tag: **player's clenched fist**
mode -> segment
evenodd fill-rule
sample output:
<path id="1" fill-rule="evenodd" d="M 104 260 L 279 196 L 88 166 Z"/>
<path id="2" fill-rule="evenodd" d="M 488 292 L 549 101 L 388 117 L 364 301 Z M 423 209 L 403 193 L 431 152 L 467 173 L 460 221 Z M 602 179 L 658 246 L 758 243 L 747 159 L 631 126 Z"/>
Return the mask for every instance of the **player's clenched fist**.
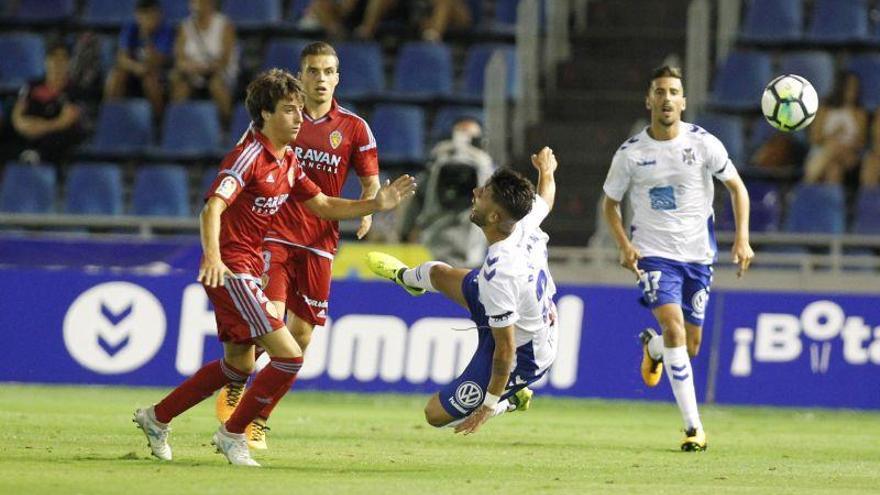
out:
<path id="1" fill-rule="evenodd" d="M 555 172 L 558 164 L 552 149 L 545 146 L 538 153 L 531 155 L 531 161 L 533 165 L 539 172 L 547 174 Z"/>

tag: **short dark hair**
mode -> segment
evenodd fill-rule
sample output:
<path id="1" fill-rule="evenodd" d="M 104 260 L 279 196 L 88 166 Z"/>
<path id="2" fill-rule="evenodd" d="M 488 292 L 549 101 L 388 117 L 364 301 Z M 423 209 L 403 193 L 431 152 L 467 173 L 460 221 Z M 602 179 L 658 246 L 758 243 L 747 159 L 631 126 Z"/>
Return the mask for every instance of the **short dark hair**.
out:
<path id="1" fill-rule="evenodd" d="M 258 75 L 247 87 L 245 105 L 250 116 L 257 128 L 262 128 L 264 121 L 262 111 L 274 112 L 279 101 L 290 96 L 302 100 L 303 96 L 303 88 L 301 82 L 290 72 L 277 68 L 273 68 Z"/>
<path id="2" fill-rule="evenodd" d="M 161 8 L 159 0 L 138 0 L 135 6 L 135 10 L 157 9 Z"/>
<path id="3" fill-rule="evenodd" d="M 337 71 L 339 66 L 339 58 L 334 47 L 328 43 L 322 41 L 314 42 L 307 45 L 303 48 L 300 54 L 300 65 L 301 67 L 307 56 L 328 55 L 335 57 L 337 61 Z"/>
<path id="4" fill-rule="evenodd" d="M 682 70 L 678 67 L 668 65 L 664 65 L 654 69 L 652 73 L 651 82 L 655 79 L 667 77 L 682 79 Z"/>
<path id="5" fill-rule="evenodd" d="M 531 211 L 535 196 L 535 190 L 533 184 L 519 173 L 509 168 L 500 168 L 490 178 L 487 185 L 492 194 L 493 200 L 507 212 L 513 220 L 519 221 Z"/>

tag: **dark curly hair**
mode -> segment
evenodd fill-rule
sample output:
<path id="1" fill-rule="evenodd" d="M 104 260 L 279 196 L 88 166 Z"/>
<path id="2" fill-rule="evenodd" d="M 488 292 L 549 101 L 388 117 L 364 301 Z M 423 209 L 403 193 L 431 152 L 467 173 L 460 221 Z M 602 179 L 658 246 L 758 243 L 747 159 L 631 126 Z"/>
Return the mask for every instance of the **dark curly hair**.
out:
<path id="1" fill-rule="evenodd" d="M 518 221 L 527 215 L 531 210 L 535 196 L 535 189 L 531 182 L 516 171 L 506 168 L 501 168 L 494 173 L 486 184 L 487 188 L 491 191 L 493 200 L 507 212 L 514 221 Z"/>
<path id="2" fill-rule="evenodd" d="M 291 73 L 281 69 L 274 68 L 259 74 L 247 87 L 245 105 L 250 116 L 257 128 L 261 129 L 265 123 L 261 113 L 263 111 L 274 112 L 279 101 L 290 96 L 302 101 L 303 97 L 303 88 L 301 82 Z"/>

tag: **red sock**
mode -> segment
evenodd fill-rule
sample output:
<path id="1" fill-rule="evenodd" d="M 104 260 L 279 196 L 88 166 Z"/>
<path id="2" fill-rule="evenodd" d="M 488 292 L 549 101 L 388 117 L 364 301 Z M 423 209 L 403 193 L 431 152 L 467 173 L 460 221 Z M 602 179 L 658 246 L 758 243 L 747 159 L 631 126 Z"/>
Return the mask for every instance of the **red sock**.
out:
<path id="1" fill-rule="evenodd" d="M 273 358 L 265 368 L 258 373 L 251 386 L 245 393 L 232 415 L 226 423 L 226 430 L 231 433 L 243 433 L 248 424 L 254 420 L 263 408 L 277 401 L 290 389 L 303 362 L 302 356 L 297 358 Z"/>
<path id="2" fill-rule="evenodd" d="M 234 381 L 243 382 L 247 380 L 248 374 L 234 368 L 223 360 L 216 360 L 205 365 L 192 376 L 186 380 L 161 401 L 154 408 L 156 419 L 163 423 L 168 423 L 175 417 L 202 401 L 226 384 Z"/>
<path id="3" fill-rule="evenodd" d="M 272 403 L 268 404 L 258 413 L 258 417 L 268 419 L 274 409 L 290 389 L 294 382 L 296 377 L 294 376 L 290 382 L 289 386 L 280 388 L 272 399 Z"/>

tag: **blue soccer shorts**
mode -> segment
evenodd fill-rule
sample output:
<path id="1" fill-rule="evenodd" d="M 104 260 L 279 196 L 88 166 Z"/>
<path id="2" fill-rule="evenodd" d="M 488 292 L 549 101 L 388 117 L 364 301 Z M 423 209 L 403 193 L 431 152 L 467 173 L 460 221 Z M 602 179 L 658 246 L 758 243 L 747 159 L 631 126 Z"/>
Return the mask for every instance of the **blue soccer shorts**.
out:
<path id="1" fill-rule="evenodd" d="M 639 260 L 638 265 L 643 272 L 638 283 L 642 291 L 641 297 L 643 304 L 652 309 L 666 304 L 676 304 L 681 306 L 685 320 L 689 323 L 702 327 L 709 298 L 710 288 L 712 280 L 712 265 L 679 262 L 659 257 L 646 257 Z"/>

